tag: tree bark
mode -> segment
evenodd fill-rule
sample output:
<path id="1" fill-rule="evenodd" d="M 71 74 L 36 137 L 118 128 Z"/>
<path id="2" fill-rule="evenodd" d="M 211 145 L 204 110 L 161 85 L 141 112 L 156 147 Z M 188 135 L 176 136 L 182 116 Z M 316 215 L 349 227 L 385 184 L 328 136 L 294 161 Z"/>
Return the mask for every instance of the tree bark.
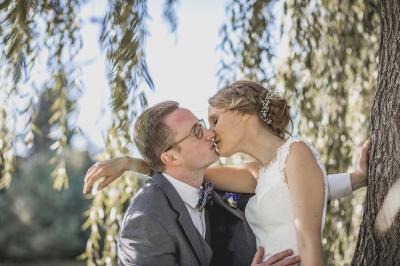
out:
<path id="1" fill-rule="evenodd" d="M 400 265 L 400 213 L 398 208 L 400 200 L 400 191 L 395 189 L 400 184 L 395 182 L 400 180 L 400 0 L 381 0 L 379 9 L 381 22 L 377 89 L 371 112 L 371 122 L 372 126 L 369 165 L 368 188 L 364 208 L 363 219 L 354 256 L 351 265 Z M 389 216 L 390 223 L 385 230 L 378 230 L 377 218 L 388 206 L 393 209 L 393 220 Z M 385 201 L 389 191 L 391 196 Z"/>

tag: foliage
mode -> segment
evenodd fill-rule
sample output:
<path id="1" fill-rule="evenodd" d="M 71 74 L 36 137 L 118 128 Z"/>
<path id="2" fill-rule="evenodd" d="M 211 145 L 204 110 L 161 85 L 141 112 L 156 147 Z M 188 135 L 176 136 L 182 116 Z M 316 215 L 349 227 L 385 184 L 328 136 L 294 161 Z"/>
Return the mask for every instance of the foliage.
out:
<path id="1" fill-rule="evenodd" d="M 286 95 L 301 117 L 300 134 L 313 142 L 320 152 L 329 172 L 347 171 L 352 163 L 352 155 L 357 154 L 359 145 L 367 138 L 369 127 L 366 122 L 377 75 L 376 66 L 379 20 L 376 0 L 329 1 L 267 0 L 231 0 L 226 3 L 227 22 L 220 29 L 222 56 L 217 75 L 221 85 L 241 77 L 284 87 Z M 14 149 L 16 142 L 23 139 L 32 155 L 39 138 L 47 136 L 55 155 L 53 161 L 55 167 L 52 173 L 54 179 L 53 186 L 59 190 L 68 186 L 65 156 L 71 134 L 75 131 L 72 116 L 75 112 L 75 104 L 82 88 L 79 75 L 79 65 L 76 59 L 82 45 L 80 33 L 81 26 L 80 7 L 87 1 L 15 0 L 3 0 L 0 4 L 0 46 L 2 50 L 0 72 L 0 189 L 10 186 L 14 163 Z M 97 159 L 105 159 L 128 153 L 132 143 L 130 132 L 132 123 L 138 113 L 148 105 L 141 84 L 145 83 L 152 90 L 154 85 L 147 67 L 145 50 L 147 10 L 147 0 L 109 0 L 106 14 L 101 20 L 102 32 L 99 41 L 106 55 L 109 85 L 112 97 L 112 122 L 105 138 L 106 150 Z M 115 261 L 115 241 L 125 206 L 140 185 L 136 177 L 125 175 L 122 180 L 99 193 L 93 192 L 92 205 L 87 211 L 87 219 L 83 227 L 91 229 L 85 252 L 80 257 L 86 259 L 88 265 L 112 265 Z M 328 264 L 346 265 L 350 262 L 355 237 L 354 225 L 358 225 L 361 194 L 352 200 L 332 201 L 329 207 L 324 237 L 324 249 Z M 163 15 L 171 31 L 176 32 L 178 21 L 175 11 L 178 0 L 166 0 Z M 43 53 L 46 57 L 48 76 L 43 84 L 36 84 L 30 77 L 31 70 L 36 68 Z M 277 66 L 275 61 L 278 48 L 287 46 L 290 52 L 283 64 Z M 26 126 L 23 132 L 17 132 L 14 125 L 16 120 L 22 120 Z M 46 95 L 50 113 L 43 115 L 40 106 L 45 100 Z M 14 103 L 16 99 L 22 99 L 25 106 L 19 111 Z M 357 212 L 353 213 L 351 205 L 356 205 Z M 42 118 L 49 123 L 40 123 Z"/>
<path id="2" fill-rule="evenodd" d="M 235 80 L 239 77 L 243 76 L 248 79 L 263 82 L 269 81 L 272 77 L 272 69 L 269 65 L 274 55 L 274 48 L 276 44 L 274 37 L 272 33 L 276 23 L 274 23 L 275 17 L 273 12 L 277 1 L 271 1 L 259 0 L 253 1 L 233 0 L 226 6 L 227 22 L 220 28 L 220 33 L 222 41 L 219 47 L 223 54 L 217 74 L 219 78 L 220 85 L 224 85 Z"/>
<path id="3" fill-rule="evenodd" d="M 379 18 L 375 1 L 351 1 L 347 2 L 333 1 L 244 1 L 236 0 L 228 4 L 229 28 L 234 33 L 226 34 L 227 25 L 222 28 L 222 40 L 221 45 L 232 57 L 237 59 L 240 68 L 234 62 L 233 66 L 222 61 L 221 80 L 229 79 L 229 72 L 234 79 L 239 68 L 239 76 L 284 87 L 286 95 L 301 117 L 300 124 L 300 134 L 310 140 L 318 149 L 329 173 L 347 171 L 351 165 L 352 157 L 367 137 L 369 131 L 366 114 L 370 108 L 372 95 L 375 87 L 377 75 L 376 67 L 378 46 L 378 32 Z M 353 214 L 351 199 L 331 201 L 328 211 L 323 242 L 326 264 L 349 265 L 353 251 L 357 228 L 352 227 L 352 223 L 358 225 L 360 218 L 360 212 Z M 278 3 L 283 5 L 284 15 L 281 26 L 284 39 L 280 45 L 285 46 L 285 38 L 289 40 L 289 53 L 284 63 L 275 69 L 270 67 L 266 70 L 265 66 L 272 62 L 276 51 L 271 49 L 271 28 L 274 24 L 273 11 Z M 266 75 L 269 72 L 275 73 L 275 77 Z M 352 201 L 360 203 L 359 196 Z M 264 67 L 264 73 L 258 69 Z M 248 43 L 256 48 L 249 48 Z M 258 61 L 252 58 L 263 59 Z M 253 66 L 250 62 L 256 62 Z"/>
<path id="4" fill-rule="evenodd" d="M 0 54 L 2 64 L 0 70 L 1 75 L 0 94 L 1 106 L 6 106 L 2 110 L 0 152 L 1 165 L 0 189 L 10 186 L 13 169 L 14 151 L 17 142 L 22 139 L 30 157 L 36 154 L 38 145 L 44 145 L 46 150 L 50 141 L 50 149 L 56 151 L 49 162 L 55 166 L 52 172 L 54 189 L 60 190 L 69 186 L 66 168 L 66 151 L 71 135 L 75 132 L 72 118 L 75 112 L 75 106 L 82 87 L 79 75 L 80 67 L 76 59 L 82 46 L 80 9 L 86 1 L 82 0 L 66 1 L 36 0 L 27 1 L 23 0 L 12 1 L 6 0 L 0 3 L 0 47 L 5 51 Z M 138 86 L 144 81 L 152 90 L 154 86 L 147 69 L 144 46 L 146 35 L 147 2 L 143 0 L 115 1 L 109 0 L 106 14 L 102 20 L 102 31 L 99 41 L 106 54 L 108 76 L 112 97 L 112 121 L 107 138 L 107 148 L 102 158 L 128 153 L 128 149 L 131 145 L 130 126 L 137 113 L 147 105 L 145 94 Z M 100 264 L 94 260 L 101 258 L 102 264 L 111 264 L 110 259 L 115 260 L 115 239 L 123 212 L 124 203 L 133 195 L 137 188 L 136 179 L 127 177 L 124 182 L 120 182 L 116 198 L 115 188 L 110 188 L 96 195 L 93 200 L 92 208 L 87 211 L 88 219 L 85 225 L 91 228 L 90 237 L 84 255 L 89 265 Z M 31 72 L 40 67 L 40 61 L 44 56 L 47 62 L 43 84 L 37 84 L 30 76 Z M 172 6 L 177 1 L 167 1 L 165 16 L 173 28 L 177 21 Z M 96 229 L 107 227 L 99 245 Z M 18 120 L 26 125 L 23 132 L 16 132 L 15 126 Z M 17 106 L 9 103 L 22 100 L 24 107 L 19 110 Z M 99 212 L 107 215 L 92 215 Z"/>
<path id="5" fill-rule="evenodd" d="M 92 162 L 87 153 L 66 150 L 67 163 L 66 168 L 71 180 L 70 189 L 59 192 L 55 192 L 52 188 L 48 163 L 50 153 L 41 152 L 28 159 L 19 158 L 17 166 L 17 171 L 14 178 L 14 184 L 7 190 L 0 191 L 0 226 L 2 230 L 0 237 L 0 260 L 10 259 L 21 260 L 47 258 L 73 258 L 82 250 L 84 241 L 87 235 L 80 230 L 80 224 L 84 221 L 83 212 L 88 206 L 81 193 L 83 181 L 81 177 Z"/>
<path id="6" fill-rule="evenodd" d="M 53 185 L 55 189 L 60 190 L 69 186 L 65 168 L 65 156 L 64 151 L 67 145 L 66 135 L 68 127 L 67 122 L 69 114 L 74 110 L 74 106 L 68 106 L 69 102 L 76 102 L 80 89 L 80 84 L 77 74 L 79 69 L 75 64 L 75 59 L 81 47 L 81 41 L 79 33 L 80 23 L 79 17 L 74 15 L 78 12 L 82 1 L 69 1 L 65 2 L 57 1 L 14 1 L 4 0 L 0 6 L 0 22 L 3 27 L 0 37 L 0 43 L 5 52 L 1 54 L 3 63 L 0 72 L 4 74 L 1 86 L 2 99 L 9 102 L 24 97 L 26 107 L 19 111 L 16 106 L 8 104 L 8 113 L 18 114 L 15 119 L 20 119 L 27 115 L 31 117 L 35 104 L 35 100 L 40 92 L 28 88 L 36 87 L 35 82 L 31 81 L 30 86 L 21 86 L 22 83 L 28 83 L 30 72 L 37 62 L 41 52 L 46 51 L 47 55 L 47 69 L 49 76 L 42 86 L 44 91 L 48 91 L 55 95 L 55 100 L 51 107 L 52 116 L 48 119 L 52 129 L 53 149 L 57 152 L 52 162 L 57 165 L 52 173 L 54 180 Z M 26 123 L 26 129 L 22 134 L 26 136 L 26 146 L 30 144 L 33 129 L 40 130 L 30 119 Z M 4 184 L 9 187 L 10 180 Z M 6 126 L 10 123 L 5 122 Z"/>
<path id="7" fill-rule="evenodd" d="M 358 1 L 352 1 L 338 4 L 333 1 L 320 1 L 307 4 L 294 2 L 285 6 L 287 11 L 293 19 L 293 27 L 290 37 L 290 46 L 293 53 L 289 56 L 287 66 L 282 72 L 283 80 L 286 88 L 290 90 L 292 99 L 299 108 L 301 118 L 300 129 L 320 150 L 328 172 L 347 171 L 351 165 L 351 159 L 352 151 L 361 146 L 369 131 L 367 114 L 370 107 L 377 76 L 376 68 L 378 45 L 378 34 L 376 30 L 379 24 L 379 16 L 372 2 Z M 328 209 L 328 213 L 324 236 L 324 247 L 327 263 L 335 263 L 341 265 L 349 263 L 354 249 L 353 242 L 348 240 L 359 228 L 352 228 L 352 207 L 350 198 L 332 201 Z"/>

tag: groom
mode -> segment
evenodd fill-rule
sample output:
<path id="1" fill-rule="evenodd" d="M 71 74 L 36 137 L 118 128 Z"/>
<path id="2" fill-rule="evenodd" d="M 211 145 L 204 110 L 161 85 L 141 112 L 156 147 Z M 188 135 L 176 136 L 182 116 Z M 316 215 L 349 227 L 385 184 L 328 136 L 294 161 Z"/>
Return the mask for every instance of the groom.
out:
<path id="1" fill-rule="evenodd" d="M 200 199 L 200 195 L 208 194 L 201 190 L 205 169 L 217 160 L 218 156 L 213 147 L 214 132 L 205 128 L 189 110 L 180 108 L 176 102 L 163 102 L 146 110 L 137 120 L 135 124 L 135 142 L 144 159 L 156 171 L 149 182 L 137 193 L 126 212 L 121 228 L 117 243 L 118 261 L 120 265 L 203 265 L 247 265 L 261 263 L 262 252 L 258 252 L 252 260 L 256 250 L 254 236 L 249 227 L 240 208 L 244 206 L 246 202 L 239 202 L 239 208 L 235 209 L 230 207 L 224 203 L 219 194 L 211 191 L 213 199 L 212 204 L 208 203 L 204 208 L 197 203 L 207 203 Z M 274 262 L 274 257 L 266 261 L 260 265 L 292 265 L 299 262 L 299 257 L 287 257 L 291 254 L 285 251 L 274 256 L 279 260 Z M 348 176 L 342 175 L 334 177 L 343 184 L 329 187 L 344 191 L 351 191 L 350 180 Z"/>

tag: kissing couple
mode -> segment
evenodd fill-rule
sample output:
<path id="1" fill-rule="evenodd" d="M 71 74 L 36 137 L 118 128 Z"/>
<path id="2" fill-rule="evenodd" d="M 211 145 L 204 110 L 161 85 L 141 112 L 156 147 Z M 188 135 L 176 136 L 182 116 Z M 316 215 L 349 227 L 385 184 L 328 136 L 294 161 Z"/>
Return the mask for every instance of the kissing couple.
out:
<path id="1" fill-rule="evenodd" d="M 179 106 L 177 102 L 165 101 L 148 108 L 137 119 L 134 129 L 134 141 L 143 159 L 126 156 L 96 163 L 88 170 L 85 178 L 84 193 L 89 192 L 95 181 L 105 177 L 97 189 L 103 188 L 116 179 L 125 171 L 136 171 L 150 176 L 144 187 L 136 193 L 125 214 L 117 241 L 118 265 L 181 265 L 185 266 L 234 265 L 323 265 L 321 236 L 325 221 L 328 198 L 336 198 L 351 195 L 352 191 L 366 185 L 369 144 L 364 145 L 356 170 L 351 173 L 328 175 L 316 149 L 307 141 L 292 136 L 290 129 L 293 125 L 287 100 L 271 89 L 251 81 L 237 81 L 225 87 L 210 98 L 208 116 L 209 128 L 189 110 Z M 220 156 L 229 157 L 241 152 L 250 155 L 255 161 L 239 165 L 213 166 Z"/>

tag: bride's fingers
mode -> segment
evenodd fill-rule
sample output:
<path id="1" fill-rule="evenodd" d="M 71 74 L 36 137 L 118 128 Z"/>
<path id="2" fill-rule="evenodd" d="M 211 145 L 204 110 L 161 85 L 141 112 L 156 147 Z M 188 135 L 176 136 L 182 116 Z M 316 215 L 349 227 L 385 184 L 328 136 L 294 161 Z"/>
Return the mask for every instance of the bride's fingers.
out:
<path id="1" fill-rule="evenodd" d="M 92 186 L 94 182 L 101 178 L 101 177 L 106 176 L 103 169 L 101 168 L 99 169 L 98 169 L 87 177 L 86 181 L 84 185 L 83 193 L 86 194 Z"/>
<path id="2" fill-rule="evenodd" d="M 84 182 L 87 183 L 89 178 L 90 178 L 99 171 L 105 171 L 105 166 L 103 162 L 96 162 L 95 164 L 90 167 L 87 171 Z"/>
<path id="3" fill-rule="evenodd" d="M 361 156 L 364 160 L 364 161 L 368 162 L 369 152 L 371 144 L 369 139 L 368 141 L 367 141 L 364 143 L 362 151 Z"/>
<path id="4" fill-rule="evenodd" d="M 97 167 L 97 163 L 93 165 L 87 170 L 84 180 L 85 184 L 86 183 L 89 176 L 90 176 L 92 171 Z"/>
<path id="5" fill-rule="evenodd" d="M 101 182 L 97 188 L 98 192 L 99 191 L 105 187 L 106 187 L 111 183 L 117 179 L 119 177 L 111 176 L 107 176 L 105 180 Z"/>

